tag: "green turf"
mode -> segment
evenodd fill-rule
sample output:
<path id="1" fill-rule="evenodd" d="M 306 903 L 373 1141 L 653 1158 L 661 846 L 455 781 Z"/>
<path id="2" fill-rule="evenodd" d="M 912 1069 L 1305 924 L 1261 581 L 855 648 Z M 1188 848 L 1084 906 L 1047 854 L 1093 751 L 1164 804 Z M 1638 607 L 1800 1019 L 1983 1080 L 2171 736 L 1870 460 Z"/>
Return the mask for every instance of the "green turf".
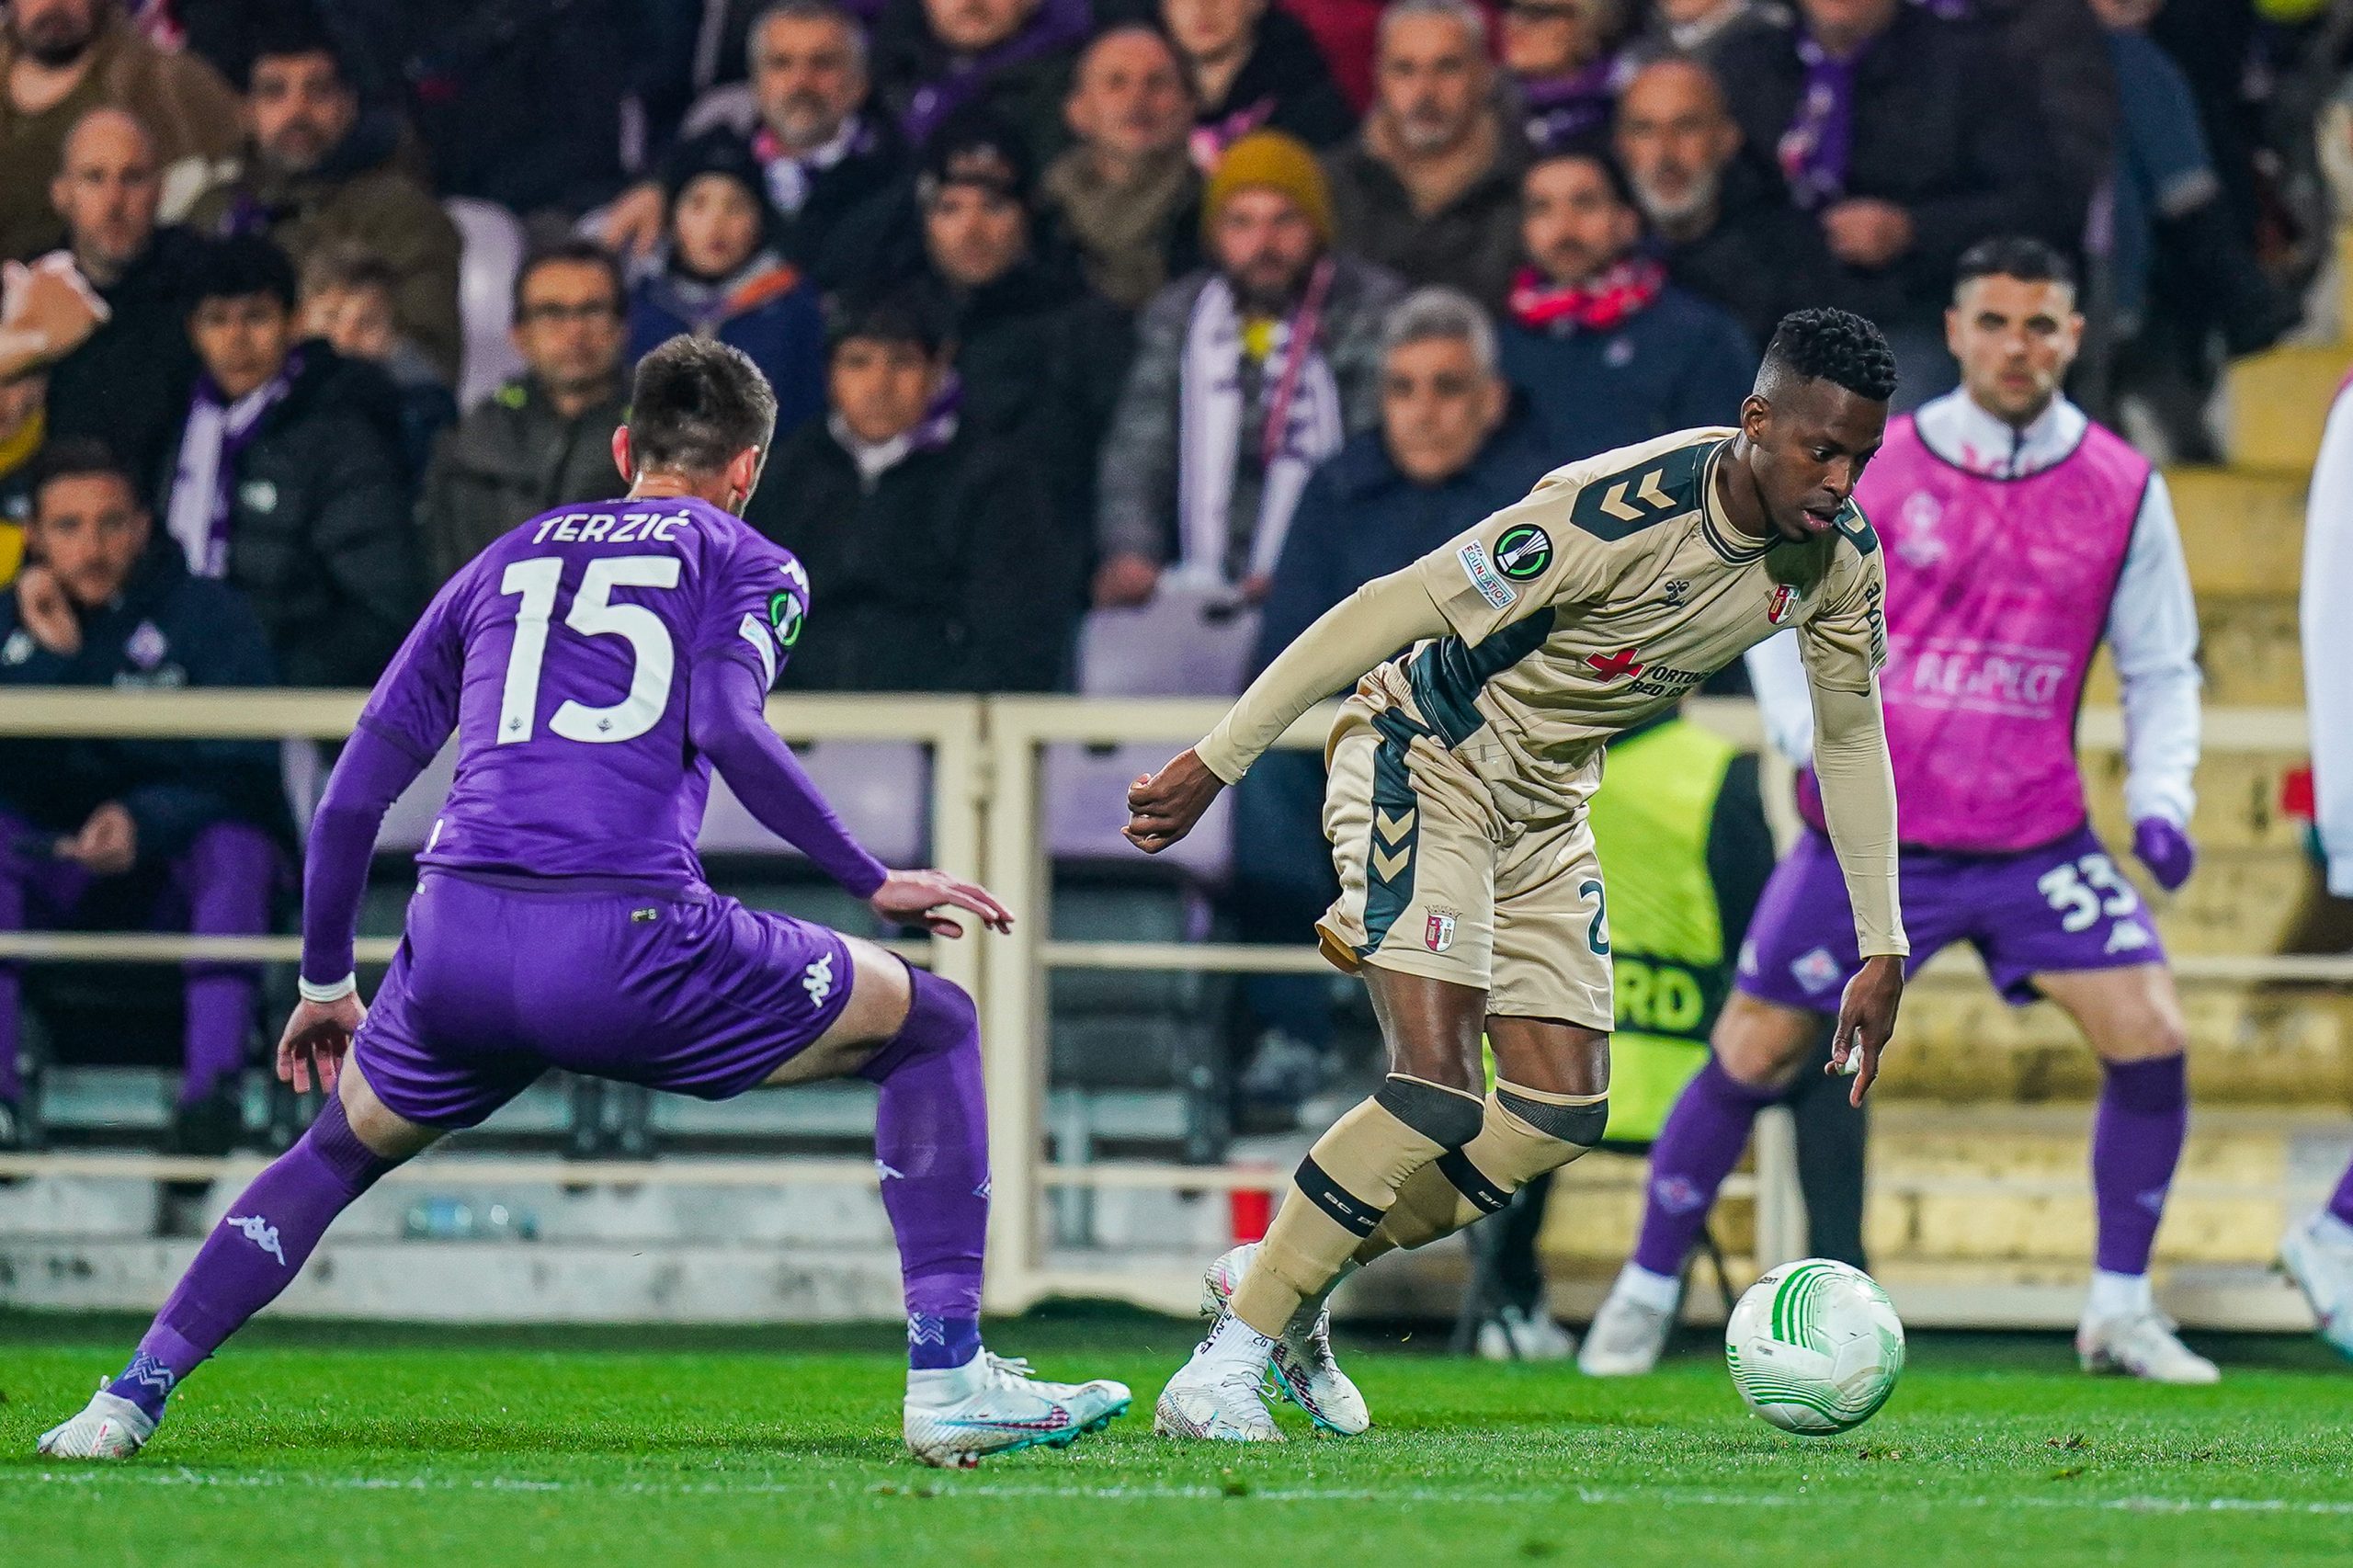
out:
<path id="1" fill-rule="evenodd" d="M 400 1563 L 405 1568 L 520 1564 L 1499 1564 L 1551 1558 L 1586 1567 L 1778 1563 L 1968 1564 L 2344 1562 L 2353 1551 L 2353 1374 L 2304 1339 L 2206 1341 L 2228 1369 L 2221 1388 L 2174 1391 L 2080 1377 L 2058 1337 L 1918 1336 L 1905 1381 L 1880 1417 L 1841 1440 L 1806 1441 L 1781 1436 L 1743 1414 L 1709 1345 L 1695 1335 L 1657 1378 L 1604 1384 L 1560 1369 L 1492 1367 L 1423 1355 L 1421 1340 L 1351 1347 L 1380 1426 L 1365 1439 L 1317 1440 L 1290 1414 L 1290 1444 L 1261 1449 L 1178 1448 L 1150 1437 L 1148 1401 L 1188 1345 L 1191 1324 L 1091 1313 L 992 1325 L 993 1345 L 1036 1357 L 1047 1374 L 1120 1376 L 1138 1389 L 1138 1410 L 1067 1454 L 1029 1453 L 955 1475 L 914 1467 L 895 1439 L 900 1360 L 881 1332 L 368 1330 L 263 1324 L 187 1386 L 153 1449 L 125 1468 L 63 1467 L 30 1457 L 32 1439 L 120 1362 L 132 1324 L 0 1315 L 0 1564 L 35 1566 Z"/>

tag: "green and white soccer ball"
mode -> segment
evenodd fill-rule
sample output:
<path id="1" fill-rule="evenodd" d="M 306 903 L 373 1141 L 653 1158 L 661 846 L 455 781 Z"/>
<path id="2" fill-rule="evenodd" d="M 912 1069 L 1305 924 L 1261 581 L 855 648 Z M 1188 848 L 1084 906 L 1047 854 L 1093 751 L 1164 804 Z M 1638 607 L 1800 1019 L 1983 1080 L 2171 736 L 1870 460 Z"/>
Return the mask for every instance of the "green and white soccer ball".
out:
<path id="1" fill-rule="evenodd" d="M 1842 1263 L 1815 1257 L 1784 1265 L 1767 1273 L 1739 1300 L 1726 1327 L 1726 1356 L 1733 1381 L 1747 1406 L 1763 1420 L 1786 1431 L 1807 1436 L 1831 1436 L 1849 1430 L 1870 1418 L 1889 1399 L 1903 1370 L 1905 1351 L 1904 1329 L 1884 1290 L 1865 1273 Z"/>

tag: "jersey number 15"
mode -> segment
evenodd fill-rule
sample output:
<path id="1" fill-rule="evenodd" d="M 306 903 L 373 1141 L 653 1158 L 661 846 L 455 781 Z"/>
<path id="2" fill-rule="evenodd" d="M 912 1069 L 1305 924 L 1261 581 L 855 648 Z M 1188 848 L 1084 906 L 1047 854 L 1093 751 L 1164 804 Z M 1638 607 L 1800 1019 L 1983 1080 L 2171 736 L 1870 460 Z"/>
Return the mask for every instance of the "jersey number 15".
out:
<path id="1" fill-rule="evenodd" d="M 676 588 L 680 576 L 681 560 L 669 554 L 592 558 L 563 621 L 567 628 L 585 636 L 617 635 L 628 641 L 634 657 L 628 693 L 618 704 L 594 708 L 568 699 L 553 711 L 549 726 L 558 737 L 587 744 L 617 744 L 639 737 L 655 727 L 666 707 L 676 660 L 671 634 L 660 618 L 643 606 L 609 600 L 614 587 Z M 520 595 L 513 642 L 505 678 L 495 744 L 520 744 L 533 738 L 539 686 L 551 628 L 550 619 L 565 562 L 561 557 L 550 556 L 513 562 L 501 580 L 501 595 Z"/>

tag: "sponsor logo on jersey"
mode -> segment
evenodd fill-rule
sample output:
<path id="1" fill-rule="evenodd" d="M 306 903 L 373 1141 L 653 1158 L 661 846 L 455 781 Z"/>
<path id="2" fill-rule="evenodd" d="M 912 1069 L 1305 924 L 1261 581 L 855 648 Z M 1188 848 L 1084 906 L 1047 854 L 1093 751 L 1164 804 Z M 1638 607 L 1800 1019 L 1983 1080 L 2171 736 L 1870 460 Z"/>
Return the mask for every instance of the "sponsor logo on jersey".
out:
<path id="1" fill-rule="evenodd" d="M 1426 922 L 1425 945 L 1431 951 L 1440 953 L 1449 950 L 1452 946 L 1459 912 L 1434 910 L 1427 915 Z"/>
<path id="2" fill-rule="evenodd" d="M 278 1230 L 258 1213 L 247 1216 L 225 1216 L 224 1223 L 235 1228 L 249 1241 L 273 1258 L 282 1267 L 286 1267 L 287 1260 L 281 1245 Z"/>
<path id="3" fill-rule="evenodd" d="M 1630 646 L 1613 653 L 1587 655 L 1586 662 L 1606 681 L 1613 681 L 1624 677 L 1639 677 L 1644 673 L 1645 665 L 1638 660 L 1638 647 Z"/>
<path id="4" fill-rule="evenodd" d="M 1797 591 L 1793 585 L 1785 584 L 1777 586 L 1769 601 L 1768 614 L 1768 622 L 1777 626 L 1782 624 L 1789 615 L 1798 597 Z"/>
<path id="5" fill-rule="evenodd" d="M 1546 531 L 1537 525 L 1522 524 L 1506 529 L 1496 541 L 1495 562 L 1503 576 L 1515 582 L 1524 582 L 1540 576 L 1551 564 L 1553 557 L 1553 546 Z"/>
<path id="6" fill-rule="evenodd" d="M 1483 542 L 1472 540 L 1456 552 L 1468 578 L 1483 601 L 1495 609 L 1505 609 L 1517 602 L 1518 592 L 1496 574 Z"/>
<path id="7" fill-rule="evenodd" d="M 1817 947 L 1794 960 L 1790 966 L 1791 973 L 1802 988 L 1810 994 L 1821 994 L 1838 983 L 1840 969 L 1838 962 L 1826 948 Z"/>

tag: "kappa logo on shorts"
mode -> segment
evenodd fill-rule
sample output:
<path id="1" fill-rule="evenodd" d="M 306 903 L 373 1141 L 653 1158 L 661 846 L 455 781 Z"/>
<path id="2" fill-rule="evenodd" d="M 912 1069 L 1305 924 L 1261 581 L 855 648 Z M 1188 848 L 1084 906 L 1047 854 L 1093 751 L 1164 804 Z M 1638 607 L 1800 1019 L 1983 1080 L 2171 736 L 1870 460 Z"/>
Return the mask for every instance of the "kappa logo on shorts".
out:
<path id="1" fill-rule="evenodd" d="M 2109 955 L 2143 949 L 2151 945 L 2152 939 L 2146 929 L 2138 924 L 2120 921 L 2112 926 L 2105 944 L 2105 952 Z"/>
<path id="2" fill-rule="evenodd" d="M 1449 950 L 1453 943 L 1459 911 L 1434 910 L 1428 914 L 1426 922 L 1425 945 L 1431 952 L 1441 953 Z"/>
<path id="3" fill-rule="evenodd" d="M 832 953 L 826 953 L 807 966 L 801 982 L 802 987 L 809 996 L 813 1007 L 822 1008 L 826 1003 L 835 986 Z"/>
<path id="4" fill-rule="evenodd" d="M 1495 609 L 1506 609 L 1518 601 L 1518 593 L 1495 572 L 1483 543 L 1474 540 L 1463 545 L 1456 553 L 1470 581 L 1483 601 Z"/>
<path id="5" fill-rule="evenodd" d="M 1790 971 L 1801 985 L 1810 994 L 1820 994 L 1838 983 L 1840 969 L 1837 960 L 1826 948 L 1817 947 L 1794 960 Z"/>

